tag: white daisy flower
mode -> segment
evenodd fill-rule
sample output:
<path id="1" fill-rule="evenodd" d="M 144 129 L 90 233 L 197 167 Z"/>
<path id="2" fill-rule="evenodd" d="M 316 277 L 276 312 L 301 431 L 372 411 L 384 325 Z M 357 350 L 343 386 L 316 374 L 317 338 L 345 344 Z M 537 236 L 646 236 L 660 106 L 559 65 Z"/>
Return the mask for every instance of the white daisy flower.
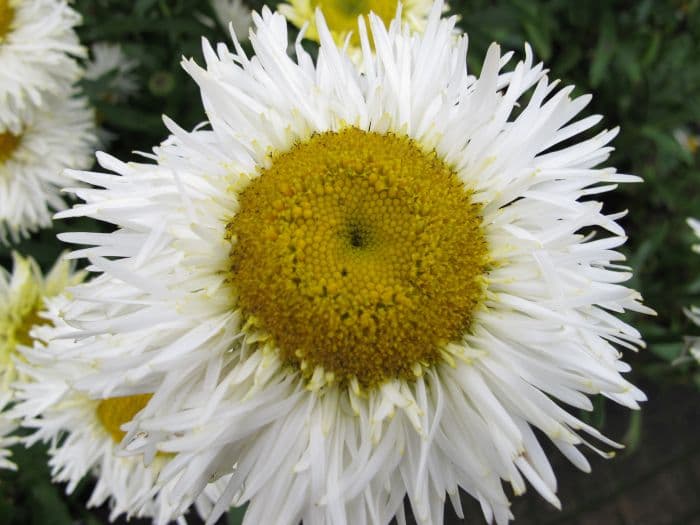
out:
<path id="1" fill-rule="evenodd" d="M 158 473 L 171 458 L 166 455 L 157 455 L 148 467 L 140 457 L 124 457 L 118 453 L 118 445 L 124 434 L 120 427 L 129 421 L 146 403 L 151 396 L 147 394 L 101 399 L 93 399 L 71 386 L 89 370 L 85 365 L 62 355 L 61 344 L 55 344 L 50 350 L 38 344 L 33 348 L 22 347 L 23 361 L 18 364 L 24 378 L 17 386 L 17 403 L 11 411 L 13 417 L 22 421 L 22 426 L 36 430 L 23 441 L 28 447 L 39 441 L 50 443 L 49 464 L 54 481 L 66 483 L 66 493 L 71 494 L 85 476 L 94 475 L 96 482 L 87 504 L 88 508 L 109 504 L 111 521 L 123 514 L 130 517 L 158 519 L 159 515 L 172 513 L 167 486 L 158 492 L 154 488 Z M 66 301 L 63 297 L 49 302 L 48 325 L 37 328 L 33 333 L 39 341 L 59 337 L 71 329 L 58 316 Z M 214 497 L 220 493 L 226 480 L 222 479 L 205 490 L 196 501 L 197 507 L 209 512 Z"/>
<path id="2" fill-rule="evenodd" d="M 40 228 L 51 227 L 52 211 L 66 208 L 64 199 L 59 191 L 70 182 L 63 172 L 65 168 L 87 167 L 92 166 L 95 140 L 94 131 L 94 113 L 83 96 L 50 100 L 44 109 L 36 112 L 31 121 L 25 123 L 20 131 L 0 130 L 0 242 L 7 242 L 8 237 L 15 242 Z"/>
<path id="3" fill-rule="evenodd" d="M 83 281 L 84 272 L 74 272 L 72 263 L 62 257 L 57 260 L 49 272 L 44 277 L 39 266 L 31 257 L 24 257 L 13 251 L 13 270 L 11 274 L 0 266 L 0 396 L 12 391 L 11 386 L 18 378 L 15 364 L 22 346 L 33 346 L 33 338 L 30 332 L 35 328 L 50 322 L 41 315 L 47 300 L 64 292 L 65 288 Z"/>
<path id="4" fill-rule="evenodd" d="M 48 322 L 41 314 L 47 299 L 62 293 L 67 286 L 76 284 L 83 279 L 84 273 L 74 273 L 72 264 L 60 256 L 50 271 L 44 277 L 38 265 L 32 258 L 13 253 L 13 270 L 12 275 L 0 266 L 0 468 L 14 468 L 13 464 L 6 459 L 9 455 L 7 448 L 16 442 L 16 438 L 9 436 L 17 425 L 15 418 L 8 416 L 6 410 L 14 397 L 13 383 L 24 378 L 17 370 L 16 364 L 20 356 L 20 348 L 33 345 L 33 338 L 30 334 L 33 329 Z"/>
<path id="5" fill-rule="evenodd" d="M 74 29 L 81 21 L 80 15 L 69 6 L 65 0 L 0 0 L 0 127 L 18 133 L 37 108 L 47 108 L 47 98 L 63 96 L 83 73 L 75 57 L 85 57 L 85 50 L 80 44 Z"/>
<path id="6" fill-rule="evenodd" d="M 233 30 L 241 42 L 248 40 L 249 31 L 252 25 L 252 12 L 242 0 L 211 0 L 210 2 L 219 23 L 224 29 L 228 29 L 231 23 Z"/>
<path id="7" fill-rule="evenodd" d="M 91 59 L 86 63 L 85 78 L 92 81 L 96 81 L 108 77 L 105 95 L 113 102 L 123 101 L 137 92 L 139 88 L 138 80 L 134 72 L 138 65 L 138 61 L 127 56 L 119 44 L 104 42 L 98 42 L 91 45 Z"/>
<path id="8" fill-rule="evenodd" d="M 16 466 L 9 458 L 11 454 L 9 447 L 18 442 L 18 438 L 11 435 L 17 427 L 15 420 L 6 416 L 4 413 L 6 407 L 10 399 L 10 394 L 6 392 L 0 392 L 0 469 L 16 470 Z"/>
<path id="9" fill-rule="evenodd" d="M 381 18 L 384 23 L 388 25 L 395 17 L 400 3 L 400 9 L 399 13 L 403 22 L 407 24 L 414 31 L 423 32 L 425 28 L 434 0 L 407 0 L 400 2 L 396 0 L 367 0 L 359 1 L 337 0 L 289 0 L 289 3 L 280 4 L 279 10 L 290 22 L 300 29 L 307 25 L 304 37 L 319 42 L 320 36 L 316 22 L 315 10 L 322 9 L 326 25 L 336 43 L 340 46 L 344 46 L 349 39 L 350 48 L 358 52 L 361 47 L 361 42 L 358 21 L 358 17 L 363 17 L 365 21 L 371 12 Z M 445 3 L 444 12 L 448 9 Z"/>
<path id="10" fill-rule="evenodd" d="M 560 406 L 591 410 L 589 395 L 600 394 L 636 410 L 645 395 L 622 377 L 621 349 L 644 346 L 639 333 L 614 315 L 626 310 L 650 313 L 637 292 L 620 284 L 632 276 L 617 248 L 625 242 L 624 231 L 592 196 L 639 178 L 596 166 L 607 160 L 616 128 L 570 144 L 569 140 L 600 122 L 599 115 L 575 120 L 591 97 L 571 98 L 572 86 L 558 90 L 526 47 L 525 58 L 506 71 L 511 56 L 492 44 L 478 80 L 466 71 L 467 36 L 454 37 L 454 19 L 441 19 L 442 4 L 436 3 L 422 37 L 396 18 L 387 30 L 381 17 L 369 16 L 374 53 L 363 21 L 359 25 L 363 56 L 357 67 L 337 46 L 320 13 L 316 20 L 321 42 L 316 63 L 296 41 L 296 61 L 287 55 L 286 19 L 264 8 L 251 38 L 256 57 L 204 42 L 206 70 L 187 60 L 183 65 L 200 87 L 211 127 L 186 132 L 167 119 L 172 137 L 154 151 L 151 163 L 125 163 L 100 153 L 100 164 L 117 175 L 75 171 L 75 177 L 96 187 L 75 190 L 83 202 L 59 217 L 88 216 L 117 226 L 111 234 L 65 233 L 62 240 L 87 246 L 74 254 L 88 258 L 98 277 L 78 287 L 64 314 L 76 343 L 61 351 L 92 368 L 76 385 L 94 397 L 128 396 L 150 391 L 154 396 L 125 428 L 125 450 L 151 457 L 157 452 L 177 455 L 161 470 L 159 484 L 171 484 L 176 517 L 213 479 L 233 473 L 208 522 L 230 506 L 247 503 L 246 524 L 388 523 L 395 514 L 402 523 L 406 495 L 419 522 L 441 524 L 446 495 L 461 516 L 459 487 L 478 498 L 488 522 L 506 523 L 512 516 L 502 480 L 520 495 L 529 483 L 557 508 L 556 478 L 532 428 L 538 428 L 582 471 L 591 467 L 577 445 L 583 444 L 606 457 L 588 438 L 619 446 Z"/>

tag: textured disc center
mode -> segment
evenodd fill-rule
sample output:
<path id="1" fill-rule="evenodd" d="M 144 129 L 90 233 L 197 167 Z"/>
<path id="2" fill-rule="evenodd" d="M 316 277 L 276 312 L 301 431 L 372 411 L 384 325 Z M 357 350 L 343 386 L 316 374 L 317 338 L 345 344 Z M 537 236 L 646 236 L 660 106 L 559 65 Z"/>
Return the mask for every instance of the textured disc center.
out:
<path id="1" fill-rule="evenodd" d="M 364 386 L 375 386 L 393 378 L 411 379 L 420 370 L 437 362 L 446 343 L 460 340 L 469 329 L 474 310 L 482 299 L 489 254 L 482 229 L 480 209 L 460 179 L 435 153 L 427 153 L 406 136 L 366 132 L 352 127 L 339 132 L 322 132 L 276 156 L 239 195 L 239 209 L 226 228 L 232 247 L 230 257 L 230 281 L 243 316 L 272 339 L 283 360 L 300 369 L 308 378 L 320 370 L 333 380 L 346 382 L 355 378 Z"/>
<path id="2" fill-rule="evenodd" d="M 10 31 L 11 30 L 13 21 L 14 21 L 15 11 L 9 0 L 0 0 L 0 42 L 2 42 Z"/>
<path id="3" fill-rule="evenodd" d="M 152 394 L 139 394 L 141 395 L 126 396 L 103 399 L 99 403 L 97 407 L 97 415 L 100 422 L 116 443 L 120 443 L 126 433 L 120 429 L 122 425 L 132 420 L 136 414 L 144 408 L 152 396 Z"/>
<path id="4" fill-rule="evenodd" d="M 9 132 L 0 133 L 0 164 L 4 163 L 11 158 L 19 145 L 21 139 L 21 135 L 16 135 Z"/>

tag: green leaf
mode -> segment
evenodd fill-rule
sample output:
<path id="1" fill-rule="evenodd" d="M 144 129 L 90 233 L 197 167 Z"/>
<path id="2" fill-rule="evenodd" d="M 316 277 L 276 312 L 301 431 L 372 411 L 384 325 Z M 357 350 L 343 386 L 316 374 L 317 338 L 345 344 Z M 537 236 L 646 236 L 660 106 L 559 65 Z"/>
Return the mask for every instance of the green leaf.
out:
<path id="1" fill-rule="evenodd" d="M 247 504 L 242 507 L 235 507 L 230 509 L 227 516 L 227 525 L 241 525 L 243 522 L 244 516 L 247 508 Z"/>
<path id="2" fill-rule="evenodd" d="M 597 87 L 603 79 L 608 69 L 609 64 L 615 51 L 615 47 L 617 42 L 614 16 L 610 11 L 606 11 L 603 15 L 601 23 L 599 37 L 590 68 L 589 78 L 592 86 Z"/>
<path id="3" fill-rule="evenodd" d="M 658 343 L 649 345 L 649 350 L 655 355 L 669 362 L 673 361 L 675 359 L 680 355 L 683 350 L 683 344 L 679 341 L 680 342 Z"/>

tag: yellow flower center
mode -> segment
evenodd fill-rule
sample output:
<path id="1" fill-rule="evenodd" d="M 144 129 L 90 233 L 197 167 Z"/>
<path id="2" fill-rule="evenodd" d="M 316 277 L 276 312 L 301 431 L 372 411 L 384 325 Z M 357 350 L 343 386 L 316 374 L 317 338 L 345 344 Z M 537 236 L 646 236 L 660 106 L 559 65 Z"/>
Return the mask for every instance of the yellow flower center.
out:
<path id="1" fill-rule="evenodd" d="M 112 437 L 116 443 L 121 442 L 125 434 L 121 429 L 122 425 L 132 420 L 136 414 L 144 408 L 152 396 L 152 394 L 143 394 L 139 395 L 109 398 L 101 400 L 97 407 L 97 415 L 99 420 L 107 431 Z"/>
<path id="2" fill-rule="evenodd" d="M 351 43 L 355 46 L 360 46 L 360 41 L 357 20 L 360 15 L 365 16 L 372 12 L 379 16 L 387 26 L 395 18 L 398 0 L 310 0 L 313 10 L 320 6 L 330 30 L 335 33 L 342 35 L 352 31 Z"/>
<path id="3" fill-rule="evenodd" d="M 15 11 L 14 7 L 10 4 L 10 0 L 0 0 L 0 42 L 2 42 L 10 31 L 12 27 L 11 27 L 14 20 Z"/>
<path id="4" fill-rule="evenodd" d="M 21 139 L 21 135 L 15 135 L 10 132 L 0 133 L 0 164 L 4 163 L 10 159 L 19 145 Z"/>
<path id="5" fill-rule="evenodd" d="M 259 174 L 239 196 L 239 209 L 226 228 L 232 247 L 230 258 L 230 280 L 240 308 L 249 323 L 269 335 L 284 361 L 298 368 L 308 378 L 321 369 L 328 382 L 357 379 L 362 386 L 375 386 L 394 378 L 409 379 L 439 360 L 446 343 L 460 340 L 469 329 L 473 313 L 482 300 L 489 255 L 482 226 L 481 210 L 456 174 L 433 152 L 425 152 L 408 137 L 349 128 L 339 132 L 323 132 L 273 157 L 269 168 L 260 168 Z"/>

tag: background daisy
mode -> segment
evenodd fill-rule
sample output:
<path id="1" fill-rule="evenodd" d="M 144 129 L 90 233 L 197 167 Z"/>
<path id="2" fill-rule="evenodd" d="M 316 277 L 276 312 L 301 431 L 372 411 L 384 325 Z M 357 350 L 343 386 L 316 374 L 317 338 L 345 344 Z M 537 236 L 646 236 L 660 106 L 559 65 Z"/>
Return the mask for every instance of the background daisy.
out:
<path id="1" fill-rule="evenodd" d="M 67 167 L 91 167 L 96 138 L 95 133 L 94 112 L 84 97 L 46 99 L 44 109 L 38 110 L 28 122 L 17 133 L 7 130 L 0 133 L 0 242 L 7 242 L 8 238 L 14 242 L 38 229 L 50 227 L 52 213 L 65 207 L 65 200 L 60 194 L 61 189 L 67 185 L 69 181 L 62 172 Z"/>
<path id="2" fill-rule="evenodd" d="M 47 110 L 50 100 L 63 97 L 79 78 L 82 72 L 76 58 L 85 57 L 85 50 L 80 44 L 74 29 L 81 20 L 80 15 L 63 0 L 1 0 L 0 5 L 0 128 L 7 129 L 15 134 L 21 132 L 25 123 L 37 109 Z"/>
<path id="3" fill-rule="evenodd" d="M 101 399 L 92 399 L 72 386 L 81 377 L 90 370 L 88 366 L 65 356 L 59 343 L 48 349 L 40 345 L 22 349 L 22 361 L 18 366 L 25 378 L 17 386 L 17 402 L 10 414 L 33 432 L 22 440 L 28 447 L 39 441 L 49 444 L 49 464 L 54 481 L 65 483 L 66 494 L 72 494 L 84 478 L 94 476 L 95 483 L 86 506 L 93 507 L 108 503 L 110 522 L 122 515 L 139 518 L 152 518 L 154 522 L 164 523 L 163 515 L 168 516 L 172 505 L 168 486 L 159 491 L 153 489 L 159 472 L 170 459 L 167 455 L 157 455 L 147 467 L 141 457 L 125 457 L 119 453 L 118 445 L 124 433 L 120 427 L 131 419 L 147 402 L 149 394 Z M 49 323 L 34 331 L 38 340 L 47 340 L 70 332 L 70 328 L 64 324 L 59 315 L 67 303 L 64 298 L 49 301 L 47 316 Z M 197 508 L 211 509 L 213 496 L 221 492 L 221 488 L 209 488 L 196 500 Z"/>
<path id="4" fill-rule="evenodd" d="M 366 17 L 371 12 L 380 17 L 385 24 L 389 24 L 396 15 L 399 2 L 394 0 L 374 0 L 358 2 L 349 2 L 342 0 L 292 0 L 288 3 L 279 4 L 278 9 L 290 22 L 300 29 L 307 24 L 305 37 L 315 41 L 320 41 L 320 36 L 316 21 L 315 12 L 317 8 L 322 10 L 328 28 L 336 43 L 340 46 L 345 45 L 346 40 L 350 38 L 351 47 L 359 49 L 361 44 L 357 20 L 359 16 Z M 409 0 L 401 3 L 401 19 L 414 31 L 422 32 L 425 27 L 433 2 L 429 0 Z"/>
<path id="5" fill-rule="evenodd" d="M 211 5 L 219 24 L 227 31 L 230 23 L 239 41 L 244 42 L 248 40 L 248 36 L 249 30 L 252 24 L 252 13 L 249 7 L 241 0 L 211 0 Z"/>

